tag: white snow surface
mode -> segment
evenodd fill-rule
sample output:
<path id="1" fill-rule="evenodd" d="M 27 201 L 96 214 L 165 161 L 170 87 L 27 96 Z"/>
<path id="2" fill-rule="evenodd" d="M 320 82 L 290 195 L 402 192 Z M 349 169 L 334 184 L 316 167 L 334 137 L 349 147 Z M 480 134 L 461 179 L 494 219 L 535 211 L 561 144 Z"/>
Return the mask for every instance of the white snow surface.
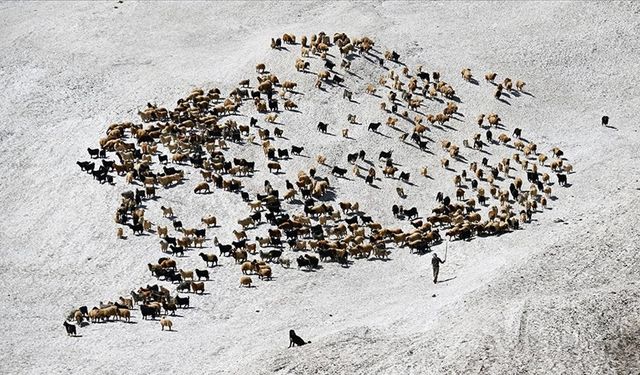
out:
<path id="1" fill-rule="evenodd" d="M 1 271 L 0 318 L 3 329 L 0 374 L 73 372 L 231 374 L 246 373 L 525 374 L 637 374 L 640 370 L 640 253 L 637 208 L 640 203 L 638 109 L 640 105 L 640 4 L 631 2 L 251 2 L 7 2 L 0 4 L 0 133 Z M 362 210 L 385 225 L 409 229 L 408 221 L 394 221 L 390 205 L 418 206 L 422 217 L 429 214 L 438 190 L 454 195 L 453 176 L 468 165 L 452 161 L 453 172 L 441 169 L 439 139 L 447 138 L 459 144 L 478 130 L 475 120 L 478 113 L 498 112 L 509 135 L 516 126 L 547 155 L 558 145 L 576 171 L 568 176 L 570 187 L 551 186 L 556 200 L 521 229 L 505 235 L 450 242 L 438 285 L 431 282 L 430 255 L 420 256 L 395 248 L 389 261 L 357 260 L 347 269 L 330 262 L 314 273 L 274 266 L 274 281 L 253 280 L 257 288 L 238 288 L 239 268 L 224 256 L 202 296 L 191 295 L 191 309 L 178 311 L 173 333 L 161 332 L 158 321 L 144 321 L 135 309 L 132 324 L 114 322 L 79 328 L 80 338 L 68 338 L 61 324 L 70 308 L 112 300 L 155 281 L 145 266 L 161 256 L 156 234 L 116 239 L 113 217 L 121 192 L 131 188 L 119 177 L 115 186 L 100 185 L 76 166 L 76 160 L 89 160 L 86 147 L 95 147 L 111 122 L 140 121 L 136 114 L 148 101 L 171 108 L 194 87 L 220 87 L 226 94 L 244 77 L 255 83 L 255 65 L 261 61 L 280 78 L 299 82 L 301 95 L 292 95 L 301 112 L 282 112 L 279 120 L 287 138 L 274 140 L 276 146 L 304 145 L 306 156 L 283 161 L 284 175 L 269 175 L 260 146 L 231 146 L 230 153 L 256 160 L 259 170 L 253 179 L 242 178 L 253 195 L 267 178 L 283 192 L 285 179 L 315 164 L 315 154 L 325 154 L 329 164 L 347 167 L 346 154 L 363 148 L 375 165 L 378 151 L 392 149 L 401 170 L 411 172 L 412 186 L 382 177 L 375 190 L 349 172 L 350 181 L 331 178 L 337 201 L 358 201 Z M 325 85 L 325 92 L 313 88 L 314 75 L 296 72 L 293 65 L 301 47 L 286 45 L 288 52 L 269 49 L 269 40 L 286 32 L 299 36 L 321 32 L 373 37 L 378 53 L 394 48 L 411 69 L 421 63 L 426 71 L 440 71 L 461 98 L 459 119 L 448 123 L 453 129 L 431 129 L 430 155 L 399 141 L 397 131 L 383 125 L 380 136 L 366 131 L 366 124 L 389 117 L 377 107 L 381 100 L 363 92 L 384 71 L 358 56 L 346 83 L 358 103 L 342 100 L 342 89 Z M 250 212 L 237 195 L 217 190 L 211 195 L 192 194 L 200 175 L 188 166 L 187 181 L 173 189 L 159 189 L 160 200 L 147 202 L 147 217 L 155 223 L 168 224 L 158 207 L 169 204 L 186 226 L 199 226 L 200 216 L 215 214 L 222 226 L 207 233 L 229 243 L 237 220 Z M 493 99 L 494 87 L 483 80 L 484 72 L 492 70 L 503 77 L 526 80 L 529 95 L 511 96 L 506 104 Z M 196 250 L 178 260 L 180 269 L 204 268 Z M 494 144 L 487 149 L 492 164 L 515 150 Z M 293 329 L 312 344 L 288 349 L 288 329 Z M 480 84 L 464 83 L 459 72 L 469 67 Z M 426 100 L 421 112 L 438 113 L 445 105 Z M 314 129 L 318 121 L 329 122 L 332 135 L 322 135 Z M 483 153 L 462 147 L 467 161 L 479 161 Z M 244 104 L 242 122 L 255 113 L 251 103 Z M 356 113 L 361 125 L 347 125 L 346 113 Z M 426 164 L 433 179 L 424 179 L 417 171 Z M 610 128 L 599 125 L 602 114 L 611 116 Z M 402 201 L 394 190 L 401 185 L 409 197 Z M 351 140 L 339 136 L 342 127 L 350 127 Z M 312 72 L 320 68 L 320 59 L 310 58 Z M 408 132 L 411 124 L 400 119 L 399 127 Z M 329 167 L 319 167 L 319 174 L 329 175 Z M 442 257 L 444 244 L 433 247 Z M 249 236 L 262 235 L 266 225 Z M 216 252 L 210 239 L 204 246 Z M 519 167 L 515 175 L 526 177 Z"/>

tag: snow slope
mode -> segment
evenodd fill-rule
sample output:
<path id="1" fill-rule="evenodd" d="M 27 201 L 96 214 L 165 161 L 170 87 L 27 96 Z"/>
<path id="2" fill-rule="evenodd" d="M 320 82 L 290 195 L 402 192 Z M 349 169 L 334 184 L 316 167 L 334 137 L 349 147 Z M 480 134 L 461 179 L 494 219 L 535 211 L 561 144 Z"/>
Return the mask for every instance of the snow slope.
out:
<path id="1" fill-rule="evenodd" d="M 640 136 L 632 116 L 640 104 L 638 84 L 640 8 L 636 3 L 503 2 L 493 3 L 350 2 L 103 3 L 0 3 L 0 86 L 0 161 L 0 200 L 5 211 L 1 222 L 3 292 L 0 297 L 5 345 L 0 355 L 1 373 L 66 373 L 72 370 L 145 373 L 160 369 L 194 373 L 536 373 L 639 373 L 640 271 L 636 207 L 640 204 L 638 173 Z M 137 119 L 136 114 L 149 100 L 168 107 L 195 87 L 230 89 L 243 78 L 255 79 L 254 65 L 261 61 L 282 78 L 301 82 L 300 113 L 282 113 L 286 139 L 277 145 L 304 144 L 309 157 L 284 162 L 286 176 L 274 177 L 264 171 L 246 184 L 256 192 L 266 177 L 279 187 L 299 169 L 311 167 L 315 153 L 325 153 L 330 163 L 346 167 L 346 153 L 365 148 L 371 160 L 380 150 L 393 149 L 402 170 L 411 170 L 415 186 L 404 186 L 409 198 L 402 202 L 395 193 L 396 181 L 379 180 L 380 190 L 367 189 L 361 180 L 335 182 L 337 200 L 359 200 L 362 210 L 391 226 L 390 204 L 416 205 L 426 214 L 437 191 L 452 191 L 452 173 L 440 170 L 437 162 L 445 154 L 433 143 L 429 157 L 397 140 L 398 132 L 384 127 L 386 138 L 368 133 L 364 125 L 351 127 L 352 140 L 320 135 L 313 128 L 319 119 L 334 125 L 329 130 L 338 135 L 348 113 L 356 113 L 361 124 L 387 119 L 377 107 L 379 100 L 362 94 L 365 84 L 379 76 L 378 67 L 356 58 L 353 68 L 364 80 L 351 77 L 357 105 L 340 99 L 341 89 L 312 90 L 313 78 L 292 69 L 299 45 L 280 52 L 268 49 L 269 38 L 287 32 L 307 35 L 321 31 L 373 36 L 377 50 L 395 49 L 410 68 L 422 63 L 428 71 L 438 70 L 457 90 L 464 119 L 450 123 L 457 130 L 435 129 L 430 136 L 436 141 L 446 137 L 458 143 L 477 130 L 473 121 L 478 113 L 498 112 L 509 130 L 519 126 L 546 154 L 553 145 L 562 148 L 577 172 L 569 175 L 570 188 L 552 187 L 558 199 L 523 230 L 500 236 L 451 243 L 439 285 L 431 284 L 429 258 L 394 250 L 390 262 L 357 260 L 348 270 L 329 263 L 314 273 L 274 268 L 276 279 L 249 290 L 237 288 L 238 271 L 227 258 L 215 272 L 204 297 L 192 297 L 193 307 L 174 319 L 175 333 L 160 332 L 159 323 L 142 321 L 136 310 L 134 324 L 96 324 L 80 330 L 81 339 L 66 338 L 61 322 L 69 307 L 112 300 L 154 280 L 144 266 L 161 256 L 155 236 L 117 240 L 112 215 L 125 186 L 119 178 L 115 187 L 97 184 L 74 164 L 87 158 L 86 146 L 94 147 L 109 123 Z M 199 177 L 194 175 L 181 187 L 161 191 L 162 199 L 147 205 L 153 222 L 163 223 L 158 206 L 168 203 L 185 224 L 195 226 L 202 215 L 213 212 L 227 229 L 212 231 L 224 242 L 231 241 L 231 229 L 249 210 L 230 192 L 197 197 L 190 191 Z M 493 87 L 480 79 L 487 70 L 527 82 L 528 95 L 510 98 L 508 105 L 492 99 Z M 286 350 L 291 327 L 313 344 Z M 463 83 L 458 71 L 470 67 L 480 85 Z M 186 268 L 202 267 L 202 261 L 192 254 L 179 261 Z M 424 164 L 430 167 L 434 180 L 421 181 L 417 168 Z M 491 146 L 491 163 L 513 151 Z M 231 148 L 256 159 L 260 148 Z M 426 102 L 425 112 L 436 113 L 444 105 Z M 599 126 L 602 114 L 611 116 L 610 128 Z M 464 155 L 478 160 L 481 154 L 463 149 Z"/>

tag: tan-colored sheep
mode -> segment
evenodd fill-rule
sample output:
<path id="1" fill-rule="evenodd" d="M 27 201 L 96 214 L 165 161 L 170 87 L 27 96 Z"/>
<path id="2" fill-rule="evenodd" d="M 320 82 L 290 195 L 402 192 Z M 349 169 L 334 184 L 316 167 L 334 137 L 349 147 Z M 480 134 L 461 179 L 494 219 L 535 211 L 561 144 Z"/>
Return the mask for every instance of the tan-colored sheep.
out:
<path id="1" fill-rule="evenodd" d="M 326 161 L 326 157 L 324 155 L 320 154 L 316 156 L 316 162 L 321 165 L 324 165 Z"/>
<path id="2" fill-rule="evenodd" d="M 251 287 L 252 283 L 252 281 L 251 277 L 247 276 L 243 276 L 241 277 L 240 278 L 240 285 L 238 286 L 243 287 L 241 286 Z"/>
<path id="3" fill-rule="evenodd" d="M 470 69 L 468 68 L 464 68 L 461 72 L 462 78 L 466 81 L 470 81 L 472 77 L 472 74 Z"/>
<path id="4" fill-rule="evenodd" d="M 165 317 L 164 317 L 160 319 L 161 330 L 164 331 L 165 327 L 170 331 L 172 330 L 172 326 L 173 324 L 171 320 Z"/>
<path id="5" fill-rule="evenodd" d="M 116 235 L 118 239 L 123 239 L 124 237 L 124 232 L 122 227 L 118 227 L 116 230 Z"/>
<path id="6" fill-rule="evenodd" d="M 526 83 L 525 82 L 521 80 L 517 80 L 515 85 L 517 90 L 522 92 L 524 87 Z"/>
<path id="7" fill-rule="evenodd" d="M 493 82 L 495 79 L 497 75 L 497 74 L 493 72 L 489 72 L 485 74 L 485 80 L 488 82 Z"/>
<path id="8" fill-rule="evenodd" d="M 278 116 L 278 114 L 276 113 L 270 113 L 265 116 L 265 121 L 271 123 L 275 123 Z"/>

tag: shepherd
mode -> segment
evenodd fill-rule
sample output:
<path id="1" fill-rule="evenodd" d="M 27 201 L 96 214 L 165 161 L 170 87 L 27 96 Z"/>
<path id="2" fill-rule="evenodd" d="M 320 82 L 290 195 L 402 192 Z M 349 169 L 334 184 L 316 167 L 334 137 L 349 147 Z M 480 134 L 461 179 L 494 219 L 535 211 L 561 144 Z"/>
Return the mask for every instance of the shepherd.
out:
<path id="1" fill-rule="evenodd" d="M 432 262 L 433 276 L 433 281 L 435 285 L 437 282 L 439 271 L 440 264 L 444 264 L 446 260 L 446 254 L 445 256 L 445 260 L 440 259 L 436 253 L 433 254 Z"/>

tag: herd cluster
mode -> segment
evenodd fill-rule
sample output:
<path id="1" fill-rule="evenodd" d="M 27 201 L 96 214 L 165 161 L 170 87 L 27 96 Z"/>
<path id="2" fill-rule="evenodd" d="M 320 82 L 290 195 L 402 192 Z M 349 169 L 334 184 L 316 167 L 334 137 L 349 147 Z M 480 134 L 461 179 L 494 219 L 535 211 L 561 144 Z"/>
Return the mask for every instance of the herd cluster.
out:
<path id="1" fill-rule="evenodd" d="M 394 205 L 390 208 L 395 218 L 409 221 L 411 230 L 384 226 L 361 210 L 359 202 L 342 201 L 334 207 L 335 194 L 331 178 L 345 178 L 350 169 L 327 163 L 327 157 L 318 152 L 314 164 L 296 173 L 277 189 L 266 179 L 260 191 L 251 191 L 244 185 L 262 165 L 273 174 L 283 174 L 288 161 L 313 148 L 314 144 L 284 146 L 284 129 L 277 124 L 281 104 L 285 111 L 298 111 L 298 104 L 293 100 L 300 86 L 293 80 L 282 80 L 263 63 L 256 64 L 257 80 L 244 79 L 225 96 L 219 88 L 193 90 L 170 110 L 148 103 L 146 109 L 138 112 L 142 123 L 129 122 L 110 124 L 97 149 L 88 149 L 91 160 L 78 162 L 79 167 L 101 183 L 113 184 L 116 176 L 124 177 L 125 184 L 141 186 L 123 193 L 114 216 L 117 237 L 126 238 L 125 227 L 135 236 L 148 232 L 157 233 L 163 257 L 146 266 L 153 277 L 169 285 L 146 285 L 113 302 L 101 303 L 90 311 L 84 306 L 69 313 L 69 320 L 98 322 L 120 319 L 129 320 L 132 310 L 138 303 L 143 319 L 164 316 L 161 329 L 173 327 L 167 315 L 190 305 L 190 299 L 176 293 L 204 294 L 210 272 L 223 259 L 232 259 L 239 269 L 239 286 L 252 287 L 255 275 L 260 280 L 272 280 L 274 264 L 306 270 L 319 268 L 321 262 L 335 262 L 347 268 L 356 260 L 369 258 L 388 259 L 394 249 L 407 248 L 412 252 L 423 253 L 446 238 L 463 240 L 513 231 L 530 221 L 534 213 L 545 209 L 551 196 L 551 174 L 556 173 L 559 185 L 567 185 L 567 176 L 573 169 L 557 146 L 551 150 L 553 160 L 538 150 L 537 144 L 524 139 L 520 127 L 508 133 L 498 113 L 479 114 L 475 131 L 459 146 L 444 138 L 437 142 L 429 137 L 434 127 L 446 131 L 449 121 L 461 118 L 455 88 L 436 71 L 427 74 L 419 64 L 412 73 L 395 51 L 377 52 L 373 38 L 350 38 L 345 33 L 320 34 L 300 38 L 300 55 L 293 64 L 304 80 L 314 61 L 321 61 L 312 87 L 342 94 L 342 100 L 353 101 L 355 95 L 386 97 L 379 105 L 383 120 L 369 123 L 366 130 L 379 135 L 383 124 L 400 132 L 398 147 L 414 147 L 430 155 L 442 148 L 441 167 L 452 174 L 451 190 L 436 193 L 436 206 L 431 209 Z M 191 182 L 194 175 L 202 178 L 193 184 L 193 194 L 210 194 L 215 188 L 233 193 L 248 205 L 247 216 L 237 221 L 238 228 L 228 228 L 236 239 L 226 244 L 206 234 L 210 228 L 220 229 L 213 213 L 202 217 L 199 226 L 186 227 L 170 207 L 161 206 L 164 225 L 150 221 L 143 205 L 146 200 L 157 199 L 156 191 Z M 353 175 L 369 185 L 387 179 L 410 184 L 412 174 L 430 179 L 429 165 L 419 165 L 400 171 L 391 150 L 379 150 L 378 159 L 368 160 L 366 149 L 347 154 Z M 484 80 L 495 85 L 494 98 L 499 100 L 524 93 L 524 81 L 505 78 L 502 83 L 495 84 L 496 73 L 488 72 Z M 357 62 L 371 64 L 383 73 L 362 88 L 347 85 Z M 198 252 L 204 269 L 185 270 L 178 266 L 178 261 L 211 240 L 220 254 Z M 246 147 L 261 147 L 264 156 L 250 161 L 231 154 L 229 142 Z M 486 157 L 473 161 L 470 157 L 484 153 L 486 148 L 511 150 L 493 166 Z M 289 34 L 271 40 L 272 49 L 284 50 L 283 44 L 297 45 L 295 35 Z M 349 114 L 341 135 L 349 138 L 349 125 L 358 124 L 357 114 Z M 437 113 L 429 114 L 421 112 L 427 102 L 445 106 Z M 478 85 L 470 69 L 461 70 L 462 80 Z M 325 135 L 332 125 L 320 120 L 315 129 Z M 266 235 L 253 237 L 248 234 L 265 225 Z M 239 123 L 241 111 L 250 112 L 248 124 Z M 401 185 L 395 189 L 401 199 L 407 196 Z M 75 334 L 75 326 L 65 322 L 68 333 Z M 254 113 L 264 113 L 264 126 L 257 117 Z M 332 61 L 332 50 L 341 59 Z M 453 169 L 453 162 L 467 167 Z M 527 187 L 518 173 L 526 175 Z M 384 64 L 400 68 L 398 73 Z"/>

